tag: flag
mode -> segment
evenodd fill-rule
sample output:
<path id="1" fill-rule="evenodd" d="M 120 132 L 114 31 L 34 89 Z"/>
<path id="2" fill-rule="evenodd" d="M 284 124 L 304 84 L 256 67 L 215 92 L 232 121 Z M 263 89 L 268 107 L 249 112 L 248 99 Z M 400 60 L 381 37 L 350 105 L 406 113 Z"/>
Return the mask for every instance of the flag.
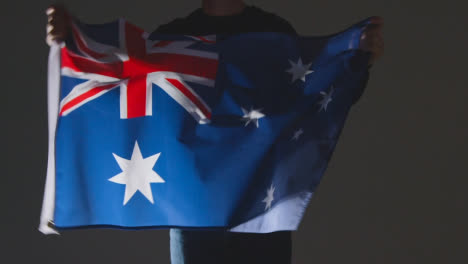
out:
<path id="1" fill-rule="evenodd" d="M 226 229 L 230 231 L 260 233 L 297 229 L 306 208 L 326 169 L 351 107 L 360 97 L 367 82 L 369 53 L 358 49 L 362 32 L 372 21 L 372 17 L 360 21 L 340 32 L 325 36 L 297 36 L 273 32 L 259 32 L 230 35 L 209 35 L 205 36 L 150 34 L 122 19 L 99 25 L 85 24 L 75 19 L 71 21 L 71 36 L 63 43 L 53 45 L 49 53 L 48 86 L 49 149 L 47 174 L 39 230 L 48 235 L 67 229 L 107 227 L 125 229 L 170 228 Z"/>

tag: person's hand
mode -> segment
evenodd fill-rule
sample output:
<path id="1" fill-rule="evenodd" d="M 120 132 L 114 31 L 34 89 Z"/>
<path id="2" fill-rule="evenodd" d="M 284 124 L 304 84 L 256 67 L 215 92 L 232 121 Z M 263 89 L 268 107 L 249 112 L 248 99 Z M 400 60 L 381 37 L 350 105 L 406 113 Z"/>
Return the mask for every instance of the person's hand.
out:
<path id="1" fill-rule="evenodd" d="M 54 42 L 60 42 L 64 41 L 67 36 L 69 32 L 69 14 L 65 7 L 60 5 L 51 5 L 46 9 L 46 13 L 48 21 L 46 28 L 47 35 L 46 36 L 46 41 L 49 46 Z"/>
<path id="2" fill-rule="evenodd" d="M 370 25 L 368 25 L 361 36 L 360 45 L 360 49 L 371 52 L 371 56 L 369 60 L 369 65 L 372 64 L 379 58 L 383 55 L 384 51 L 384 43 L 382 30 L 383 26 L 383 18 L 378 16 L 372 18 L 372 21 Z"/>

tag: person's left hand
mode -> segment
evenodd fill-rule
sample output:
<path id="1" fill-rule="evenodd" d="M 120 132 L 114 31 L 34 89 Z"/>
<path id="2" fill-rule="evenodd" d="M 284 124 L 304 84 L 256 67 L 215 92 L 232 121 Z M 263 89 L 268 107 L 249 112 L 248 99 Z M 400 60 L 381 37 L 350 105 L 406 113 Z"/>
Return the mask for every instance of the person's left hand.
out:
<path id="1" fill-rule="evenodd" d="M 368 51 L 372 53 L 369 61 L 369 65 L 372 64 L 379 58 L 383 55 L 384 51 L 384 43 L 382 30 L 383 26 L 383 18 L 378 16 L 372 18 L 371 24 L 367 26 L 362 35 L 361 34 L 360 46 L 359 48 L 365 51 Z"/>

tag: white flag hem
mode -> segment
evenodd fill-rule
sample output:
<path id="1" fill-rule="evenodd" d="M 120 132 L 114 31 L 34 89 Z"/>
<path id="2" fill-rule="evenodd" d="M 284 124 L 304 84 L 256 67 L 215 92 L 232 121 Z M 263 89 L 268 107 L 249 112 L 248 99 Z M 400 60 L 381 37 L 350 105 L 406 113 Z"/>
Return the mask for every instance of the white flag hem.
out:
<path id="1" fill-rule="evenodd" d="M 47 86 L 48 100 L 48 159 L 47 170 L 43 201 L 39 227 L 38 230 L 44 234 L 59 234 L 57 230 L 50 225 L 53 221 L 55 202 L 55 136 L 59 110 L 60 88 L 60 55 L 61 48 L 64 44 L 53 43 L 50 48 L 48 62 L 48 82 Z"/>

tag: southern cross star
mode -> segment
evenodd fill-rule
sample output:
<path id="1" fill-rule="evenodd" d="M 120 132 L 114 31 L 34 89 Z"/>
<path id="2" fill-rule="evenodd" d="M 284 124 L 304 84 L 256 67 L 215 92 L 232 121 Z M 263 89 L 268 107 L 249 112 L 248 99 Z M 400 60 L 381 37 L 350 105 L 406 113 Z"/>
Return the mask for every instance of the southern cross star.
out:
<path id="1" fill-rule="evenodd" d="M 266 203 L 265 208 L 265 210 L 267 210 L 271 208 L 271 204 L 274 199 L 273 196 L 273 192 L 274 194 L 275 189 L 272 184 L 268 190 L 267 191 L 267 195 L 264 199 L 264 200 L 262 201 Z"/>
<path id="2" fill-rule="evenodd" d="M 317 103 L 321 105 L 319 111 L 320 112 L 323 108 L 326 112 L 326 110 L 328 103 L 332 101 L 332 97 L 331 96 L 333 92 L 334 88 L 333 85 L 332 85 L 328 94 L 326 92 L 320 91 L 320 95 L 321 93 L 323 97 L 321 101 Z"/>
<path id="3" fill-rule="evenodd" d="M 291 139 L 291 140 L 295 140 L 297 141 L 301 135 L 302 134 L 304 133 L 303 129 L 301 127 L 300 129 L 296 131 Z"/>
<path id="4" fill-rule="evenodd" d="M 257 128 L 259 127 L 259 119 L 264 117 L 265 115 L 259 111 L 262 109 L 260 109 L 247 111 L 246 109 L 242 108 L 241 109 L 244 114 L 245 115 L 241 118 L 245 121 L 246 121 L 245 126 L 247 126 L 250 122 L 254 122 Z"/>
<path id="5" fill-rule="evenodd" d="M 309 67 L 313 64 L 311 63 L 307 64 L 303 64 L 301 58 L 299 58 L 297 63 L 292 62 L 294 61 L 289 60 L 290 64 L 291 64 L 291 68 L 285 71 L 292 74 L 292 81 L 290 82 L 293 82 L 298 79 L 299 79 L 305 82 L 305 79 L 306 75 L 311 73 L 315 71 L 309 70 Z"/>
<path id="6" fill-rule="evenodd" d="M 123 204 L 124 206 L 138 190 L 142 194 L 152 203 L 154 203 L 150 183 L 159 183 L 166 182 L 151 168 L 153 168 L 161 153 L 156 154 L 146 158 L 143 158 L 137 142 L 135 144 L 132 155 L 130 160 L 120 157 L 113 153 L 114 157 L 122 171 L 122 172 L 107 180 L 120 184 L 126 184 Z"/>

